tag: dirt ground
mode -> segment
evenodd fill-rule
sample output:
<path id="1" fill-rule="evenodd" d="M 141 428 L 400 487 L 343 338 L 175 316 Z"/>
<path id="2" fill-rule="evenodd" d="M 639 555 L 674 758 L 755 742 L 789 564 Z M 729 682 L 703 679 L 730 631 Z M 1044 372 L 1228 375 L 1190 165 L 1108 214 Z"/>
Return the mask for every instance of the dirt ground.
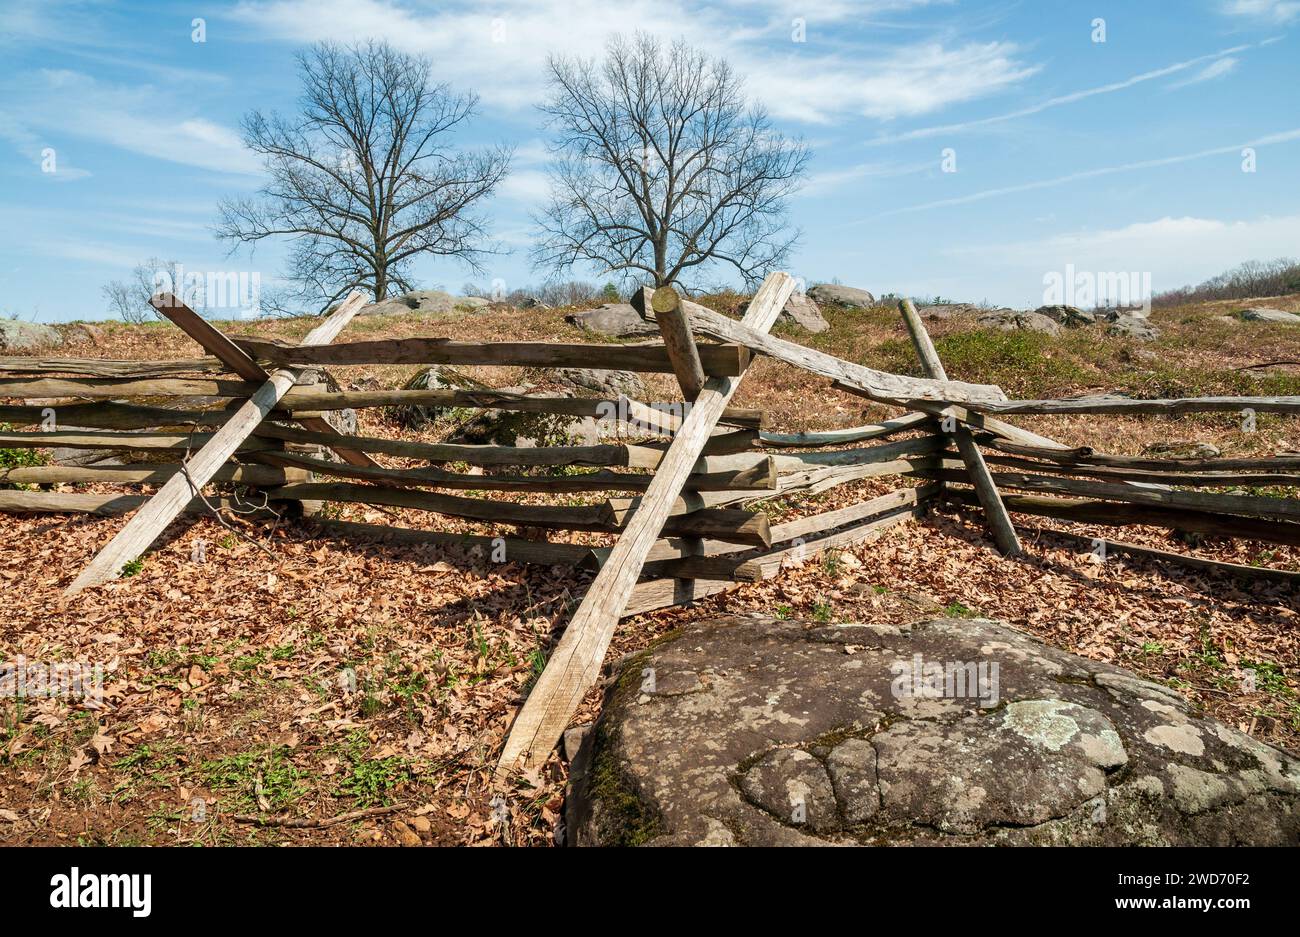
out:
<path id="1" fill-rule="evenodd" d="M 541 771 L 495 788 L 489 777 L 505 733 L 591 575 L 504 563 L 450 549 L 335 539 L 302 518 L 270 523 L 202 517 L 178 521 L 133 575 L 66 601 L 60 591 L 125 521 L 120 518 L 0 515 L 0 662 L 82 662 L 103 667 L 103 700 L 97 707 L 66 699 L 0 698 L 0 843 L 551 845 L 561 815 L 565 766 L 557 756 Z M 1177 688 L 1209 713 L 1273 744 L 1300 753 L 1298 595 L 1289 587 L 1219 578 L 1158 562 L 1113 557 L 1104 563 L 1051 533 L 1057 528 L 1266 567 L 1300 570 L 1295 548 L 1212 540 L 1189 547 L 1160 528 L 1106 530 L 1024 516 L 1026 557 L 1008 561 L 994 551 L 977 516 L 941 506 L 869 544 L 816 557 L 765 582 L 741 585 L 688 609 L 667 610 L 623 620 L 608 658 L 611 663 L 689 620 L 727 609 L 815 621 L 907 621 L 938 614 L 995 617 L 1085 656 L 1117 663 Z M 1076 331 L 1057 339 L 968 331 L 950 321 L 933 325 L 939 349 L 953 378 L 999 383 L 1013 396 L 1053 396 L 1102 391 L 1167 397 L 1189 393 L 1297 393 L 1293 365 L 1252 366 L 1300 357 L 1300 342 L 1280 326 L 1226 322 L 1222 304 L 1155 312 L 1163 337 L 1148 346 Z M 1251 433 L 1228 414 L 1181 418 L 1040 418 L 1016 422 L 1062 441 L 1133 455 L 1149 442 L 1177 437 L 1215 443 L 1227 455 L 1300 449 L 1294 421 L 1262 416 Z M 888 413 L 774 362 L 760 359 L 742 384 L 736 405 L 765 408 L 772 430 L 857 426 Z M 357 320 L 343 338 L 418 335 L 579 340 L 560 314 L 500 310 L 442 320 Z M 877 367 L 915 371 L 897 315 L 881 309 L 828 312 L 830 332 L 799 340 Z M 114 326 L 59 353 L 80 357 L 192 357 L 197 351 L 175 328 Z M 769 507 L 774 521 L 835 508 L 908 482 L 888 477 Z M 342 518 L 440 530 L 481 530 L 469 524 L 407 510 L 381 511 L 361 505 L 340 508 Z M 338 368 L 344 385 L 399 387 L 412 368 Z M 306 333 L 307 321 L 232 324 L 230 331 L 290 337 Z M 375 411 L 366 411 L 362 433 L 412 438 Z M 500 387 L 537 376 L 484 367 L 475 375 Z M 651 399 L 673 399 L 670 375 L 651 378 Z M 597 687 L 574 722 L 590 722 L 599 710 Z M 1254 303 L 1300 310 L 1300 296 Z M 575 542 L 609 542 L 599 535 L 570 535 Z"/>

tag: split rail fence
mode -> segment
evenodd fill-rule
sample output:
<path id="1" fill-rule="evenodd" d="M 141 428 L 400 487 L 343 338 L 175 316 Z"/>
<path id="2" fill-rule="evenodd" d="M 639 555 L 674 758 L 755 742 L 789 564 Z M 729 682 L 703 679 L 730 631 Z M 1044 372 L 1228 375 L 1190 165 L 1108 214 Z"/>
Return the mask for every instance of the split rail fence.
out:
<path id="1" fill-rule="evenodd" d="M 201 346 L 208 357 L 170 361 L 0 357 L 0 422 L 18 428 L 0 433 L 0 448 L 104 449 L 128 460 L 112 465 L 37 465 L 0 470 L 0 484 L 104 483 L 157 487 L 137 494 L 0 489 L 0 511 L 132 515 L 67 588 L 69 596 L 117 577 L 182 513 L 247 508 L 254 488 L 265 505 L 351 503 L 415 509 L 504 527 L 615 533 L 610 548 L 509 536 L 470 535 L 316 518 L 332 534 L 467 547 L 504 545 L 509 560 L 594 570 L 595 576 L 514 723 L 498 762 L 501 774 L 545 760 L 598 675 L 619 618 L 712 595 L 740 582 L 762 579 L 823 550 L 861 543 L 922 512 L 937 499 L 979 506 L 998 549 L 1013 557 L 1023 550 L 1011 512 L 1108 526 L 1147 525 L 1300 546 L 1300 501 L 1267 495 L 1224 493 L 1222 489 L 1300 486 L 1300 457 L 1185 460 L 1132 458 L 1071 447 L 1005 422 L 1006 415 L 1068 413 L 1300 412 L 1300 398 L 1213 398 L 1153 401 L 1111 397 L 1012 402 L 998 387 L 950 380 L 912 303 L 899 304 L 924 376 L 911 377 L 879 371 L 768 334 L 795 286 L 790 276 L 769 275 L 739 322 L 680 298 L 671 288 L 640 292 L 634 303 L 659 325 L 662 341 L 648 344 L 467 343 L 438 338 L 334 342 L 365 301 L 354 293 L 298 344 L 225 335 L 167 293 L 154 297 L 154 306 Z M 685 406 L 662 408 L 624 397 L 611 401 L 476 390 L 343 391 L 324 378 L 325 366 L 399 363 L 609 368 L 675 374 Z M 616 420 L 648 441 L 527 447 L 418 442 L 340 434 L 326 417 L 342 409 L 412 405 L 496 410 Z M 899 415 L 872 425 L 824 432 L 782 434 L 765 427 L 762 412 L 731 406 L 731 398 L 758 353 L 831 380 L 837 388 L 899 409 Z M 823 491 L 877 476 L 903 476 L 908 486 L 835 510 L 774 525 L 752 507 L 765 501 Z M 1237 576 L 1295 582 L 1298 573 L 1234 565 L 1107 540 L 1111 552 L 1152 556 Z M 602 500 L 578 506 L 516 503 L 479 495 L 493 492 L 610 493 Z M 415 468 L 387 468 L 374 455 L 396 456 L 423 463 Z M 241 486 L 221 495 L 204 492 L 211 482 Z M 160 406 L 167 398 L 202 400 L 201 406 Z M 595 471 L 546 474 L 577 465 Z"/>

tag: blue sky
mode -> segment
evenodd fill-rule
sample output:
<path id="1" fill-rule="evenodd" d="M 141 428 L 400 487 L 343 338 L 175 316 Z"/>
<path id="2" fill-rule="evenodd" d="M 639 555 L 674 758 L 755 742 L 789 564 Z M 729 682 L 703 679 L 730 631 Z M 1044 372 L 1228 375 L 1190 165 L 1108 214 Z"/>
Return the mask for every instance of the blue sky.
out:
<path id="1" fill-rule="evenodd" d="M 783 131 L 806 138 L 814 153 L 808 184 L 792 203 L 792 222 L 805 232 L 789 271 L 809 281 L 833 279 L 872 290 L 1033 307 L 1044 299 L 1044 278 L 1054 271 L 1147 272 L 1156 291 L 1206 278 L 1245 259 L 1300 255 L 1300 0 L 991 0 L 759 0 L 701 3 L 690 0 L 499 0 L 493 3 L 344 0 L 120 3 L 0 0 L 0 312 L 43 321 L 106 317 L 100 287 L 152 255 L 181 261 L 188 270 L 257 271 L 268 284 L 281 272 L 282 249 L 271 245 L 230 257 L 211 234 L 218 199 L 254 193 L 261 167 L 239 144 L 238 120 L 249 108 L 291 109 L 297 93 L 291 53 L 314 40 L 379 37 L 434 58 L 437 78 L 481 95 L 481 115 L 461 139 L 466 146 L 504 141 L 516 147 L 513 173 L 489 207 L 496 235 L 513 253 L 489 260 L 488 274 L 476 277 L 452 261 L 432 259 L 416 268 L 423 286 L 458 290 L 465 281 L 501 279 L 509 290 L 547 277 L 530 266 L 531 212 L 545 196 L 545 132 L 537 111 L 546 53 L 598 54 L 608 33 L 641 29 L 692 42 L 731 60 Z M 192 42 L 193 18 L 204 18 L 205 42 Z M 1254 172 L 1242 171 L 1246 146 L 1254 148 Z"/>

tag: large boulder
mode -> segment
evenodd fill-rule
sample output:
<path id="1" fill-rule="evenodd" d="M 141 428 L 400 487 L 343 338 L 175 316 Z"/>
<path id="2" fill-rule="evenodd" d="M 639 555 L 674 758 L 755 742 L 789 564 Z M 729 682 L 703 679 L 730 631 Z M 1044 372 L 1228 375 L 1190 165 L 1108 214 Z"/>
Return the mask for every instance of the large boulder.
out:
<path id="1" fill-rule="evenodd" d="M 1300 316 L 1284 311 L 1265 308 L 1249 308 L 1240 311 L 1239 316 L 1246 321 L 1257 321 L 1287 323 L 1291 324 L 1300 323 Z"/>
<path id="2" fill-rule="evenodd" d="M 1097 322 L 1096 314 L 1092 311 L 1066 305 L 1044 305 L 1035 310 L 1035 314 L 1042 315 L 1069 328 L 1074 328 L 1091 325 Z"/>
<path id="3" fill-rule="evenodd" d="M 820 305 L 836 305 L 854 308 L 867 308 L 875 305 L 876 301 L 873 295 L 866 290 L 834 284 L 818 284 L 807 291 L 807 296 Z"/>
<path id="4" fill-rule="evenodd" d="M 419 369 L 402 387 L 407 390 L 491 390 L 489 386 L 446 365 L 438 365 Z M 456 409 L 423 404 L 409 404 L 386 408 L 386 414 L 408 429 L 419 430 L 451 414 Z"/>
<path id="5" fill-rule="evenodd" d="M 566 824 L 568 842 L 583 845 L 1050 844 L 1073 845 L 1300 845 L 1300 761 L 1237 730 L 1196 714 L 1177 692 L 1117 667 L 1078 657 L 992 620 L 938 618 L 909 625 L 832 625 L 767 618 L 730 616 L 696 623 L 626 662 L 572 769 Z"/>
<path id="6" fill-rule="evenodd" d="M 794 292 L 789 298 L 778 315 L 777 322 L 795 325 L 813 333 L 820 333 L 829 329 L 830 325 L 822 315 L 816 303 L 805 293 Z M 742 313 L 747 310 L 749 304 L 747 300 L 740 308 Z"/>
<path id="7" fill-rule="evenodd" d="M 57 330 L 48 325 L 14 319 L 0 318 L 0 351 L 11 352 L 26 352 L 63 345 L 63 339 Z"/>
<path id="8" fill-rule="evenodd" d="M 565 316 L 565 321 L 587 331 L 607 336 L 623 338 L 659 335 L 659 329 L 656 321 L 642 316 L 630 303 L 608 303 L 594 309 Z"/>
<path id="9" fill-rule="evenodd" d="M 362 307 L 358 314 L 363 316 L 382 315 L 406 315 L 414 312 L 426 314 L 447 313 L 458 311 L 469 311 L 489 306 L 490 301 L 481 297 L 468 296 L 456 296 L 440 290 L 417 290 Z"/>
<path id="10" fill-rule="evenodd" d="M 1139 341 L 1153 341 L 1159 338 L 1160 331 L 1144 316 L 1121 314 L 1113 320 L 1107 329 L 1107 335 L 1115 337 L 1131 338 Z"/>
<path id="11" fill-rule="evenodd" d="M 448 437 L 448 441 L 484 445 L 511 446 L 525 448 L 572 445 L 597 445 L 600 439 L 600 424 L 594 417 L 577 417 L 561 414 L 536 413 L 493 409 L 480 411 L 463 423 Z M 529 394 L 534 397 L 563 398 L 571 395 L 557 391 L 540 391 L 530 386 L 504 388 L 500 390 Z"/>
<path id="12" fill-rule="evenodd" d="M 976 320 L 980 327 L 1005 331 L 1031 331 L 1055 336 L 1060 334 L 1061 328 L 1055 321 L 1042 314 L 1006 309 L 998 309 L 981 313 Z"/>
<path id="13" fill-rule="evenodd" d="M 612 369 L 580 368 L 557 368 L 548 372 L 552 380 L 563 387 L 571 389 L 579 396 L 596 396 L 606 399 L 615 399 L 622 395 L 639 400 L 644 399 L 646 392 L 644 381 L 635 372 Z"/>

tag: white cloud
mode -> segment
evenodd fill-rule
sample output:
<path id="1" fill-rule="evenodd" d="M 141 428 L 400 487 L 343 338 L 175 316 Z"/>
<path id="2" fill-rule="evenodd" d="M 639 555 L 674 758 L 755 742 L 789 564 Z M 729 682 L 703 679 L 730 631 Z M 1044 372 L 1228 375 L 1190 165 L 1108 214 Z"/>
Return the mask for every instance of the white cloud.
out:
<path id="1" fill-rule="evenodd" d="M 944 125 L 921 128 L 903 133 L 884 136 L 868 141 L 868 145 L 879 145 L 944 135 L 949 135 L 1030 116 L 1057 107 L 1094 97 L 1127 89 L 1141 83 L 1181 72 L 1206 62 L 1214 62 L 1230 55 L 1248 50 L 1252 45 L 1240 45 L 1142 73 L 1123 80 L 1051 98 L 1038 104 L 985 118 Z"/>
<path id="2" fill-rule="evenodd" d="M 83 73 L 69 70 L 41 69 L 0 86 L 8 106 L 0 107 L 0 122 L 13 128 L 7 136 L 39 139 L 56 137 L 87 139 L 154 158 L 221 172 L 247 174 L 259 171 L 257 159 L 243 147 L 236 131 L 200 117 L 184 115 L 187 108 L 161 89 L 148 85 L 128 86 L 105 83 Z"/>
<path id="3" fill-rule="evenodd" d="M 1233 72 L 1240 60 L 1232 57 L 1225 57 L 1212 63 L 1195 75 L 1191 77 L 1170 85 L 1170 89 L 1176 89 L 1217 79 L 1225 76 Z"/>
<path id="4" fill-rule="evenodd" d="M 881 217 L 919 212 L 939 208 L 967 204 L 1019 193 L 1064 185 L 1072 182 L 1145 169 L 1164 167 L 1218 155 L 1239 154 L 1246 147 L 1254 148 L 1300 140 L 1300 128 L 1273 134 L 1240 144 L 1215 148 L 1184 154 L 1080 171 L 1057 177 L 1009 186 L 983 190 L 959 196 L 893 209 L 863 220 L 849 223 L 845 227 L 867 224 Z"/>
<path id="5" fill-rule="evenodd" d="M 1276 24 L 1285 24 L 1300 17 L 1300 0 L 1229 0 L 1221 7 L 1226 14 L 1261 20 Z"/>
<path id="6" fill-rule="evenodd" d="M 739 2 L 707 4 L 697 0 L 629 0 L 615 5 L 602 0 L 504 0 L 488 9 L 465 0 L 435 6 L 382 0 L 240 0 L 231 15 L 249 27 L 252 36 L 301 43 L 341 37 L 381 37 L 406 50 L 431 56 L 437 70 L 456 84 L 478 91 L 486 103 L 518 109 L 532 106 L 540 96 L 548 52 L 575 49 L 598 55 L 610 33 L 642 30 L 670 39 L 681 37 L 731 61 L 747 79 L 749 91 L 779 117 L 823 124 L 848 113 L 883 118 L 920 115 L 1011 87 L 1038 70 L 1019 61 L 1020 47 L 1008 42 L 946 44 L 929 40 L 881 52 L 858 48 L 852 55 L 826 51 L 826 44 L 790 42 L 791 17 L 804 16 L 811 29 L 816 22 L 862 22 L 862 17 L 927 5 L 923 0 L 878 0 L 865 6 L 827 0 L 793 8 L 774 1 L 756 6 Z"/>

